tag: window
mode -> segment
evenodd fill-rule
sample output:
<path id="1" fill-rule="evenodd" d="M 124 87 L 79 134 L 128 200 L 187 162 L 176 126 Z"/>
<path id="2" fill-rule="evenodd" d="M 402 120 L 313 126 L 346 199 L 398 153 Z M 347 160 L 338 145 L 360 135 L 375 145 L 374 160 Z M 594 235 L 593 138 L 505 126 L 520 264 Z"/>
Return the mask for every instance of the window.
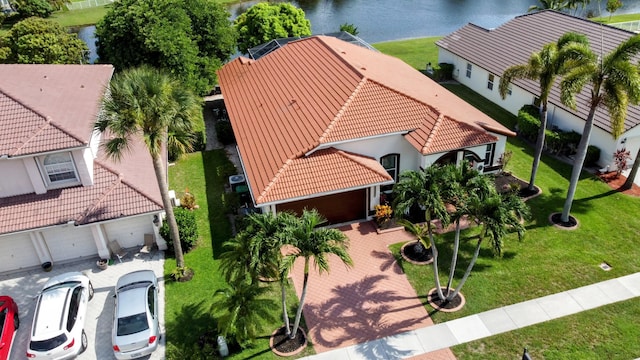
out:
<path id="1" fill-rule="evenodd" d="M 150 313 L 152 317 L 155 317 L 155 287 L 151 285 L 148 289 L 147 294 L 147 300 Z"/>
<path id="2" fill-rule="evenodd" d="M 467 63 L 466 73 L 466 77 L 469 78 L 471 78 L 472 65 L 469 63 Z"/>
<path id="3" fill-rule="evenodd" d="M 64 153 L 58 153 L 45 156 L 42 160 L 42 165 L 47 180 L 49 184 L 52 184 L 66 182 L 73 182 L 78 181 L 78 178 L 73 161 L 69 152 Z"/>
<path id="4" fill-rule="evenodd" d="M 486 149 L 484 162 L 485 166 L 490 166 L 493 164 L 493 160 L 495 152 L 495 143 L 491 143 L 486 145 Z"/>
<path id="5" fill-rule="evenodd" d="M 493 74 L 489 74 L 488 77 L 487 88 L 492 91 L 493 89 L 494 84 L 494 80 L 495 78 Z"/>
<path id="6" fill-rule="evenodd" d="M 380 161 L 382 166 L 388 173 L 392 177 L 395 183 L 398 179 L 399 165 L 399 154 L 390 154 L 382 157 Z M 393 186 L 394 185 L 386 185 L 381 187 L 381 191 L 391 191 Z"/>
<path id="7" fill-rule="evenodd" d="M 80 305 L 80 301 L 81 293 L 83 289 L 81 286 L 76 286 L 78 287 L 74 288 L 71 296 L 67 321 L 66 329 L 70 332 L 73 328 L 77 319 L 78 310 Z"/>
<path id="8" fill-rule="evenodd" d="M 512 95 L 512 86 L 510 83 L 508 87 L 507 93 L 509 96 Z"/>

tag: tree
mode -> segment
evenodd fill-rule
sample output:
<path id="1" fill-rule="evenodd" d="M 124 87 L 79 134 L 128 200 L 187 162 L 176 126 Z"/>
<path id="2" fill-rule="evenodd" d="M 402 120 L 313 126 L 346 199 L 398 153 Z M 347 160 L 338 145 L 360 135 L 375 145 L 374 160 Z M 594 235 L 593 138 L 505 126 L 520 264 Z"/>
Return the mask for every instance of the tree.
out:
<path id="1" fill-rule="evenodd" d="M 575 42 L 582 43 L 588 42 L 587 38 L 583 35 L 572 33 L 566 33 L 555 43 L 545 44 L 539 52 L 532 53 L 526 64 L 515 65 L 506 69 L 500 81 L 499 90 L 500 96 L 505 99 L 509 90 L 509 84 L 516 79 L 524 79 L 537 80 L 539 83 L 540 93 L 539 97 L 540 101 L 539 114 L 540 122 L 529 183 L 528 186 L 528 191 L 535 192 L 535 180 L 544 146 L 546 127 L 547 127 L 548 101 L 549 94 L 555 83 L 557 76 L 563 74 L 568 70 L 565 65 L 571 57 L 575 55 L 570 45 Z"/>
<path id="2" fill-rule="evenodd" d="M 68 33 L 56 22 L 36 17 L 32 17 L 16 23 L 5 37 L 0 37 L 0 63 L 40 64 L 75 64 L 87 62 L 88 49 L 85 43 L 74 34 Z"/>
<path id="3" fill-rule="evenodd" d="M 609 19 L 610 20 L 613 13 L 623 6 L 623 4 L 621 0 L 607 0 L 606 9 L 610 14 Z"/>
<path id="4" fill-rule="evenodd" d="M 358 28 L 353 24 L 348 23 L 345 23 L 341 24 L 339 29 L 340 31 L 344 31 L 351 34 L 351 35 L 356 36 L 359 34 Z"/>
<path id="5" fill-rule="evenodd" d="M 283 262 L 283 269 L 291 269 L 296 259 L 300 257 L 304 259 L 304 274 L 303 287 L 293 327 L 288 335 L 291 339 L 295 338 L 298 329 L 307 292 L 311 260 L 313 260 L 316 268 L 320 274 L 329 271 L 329 263 L 328 254 L 335 254 L 346 266 L 351 267 L 353 264 L 352 260 L 347 251 L 348 243 L 348 239 L 339 229 L 325 228 L 317 227 L 326 221 L 315 209 L 310 211 L 305 209 L 300 217 L 295 219 L 290 225 L 287 230 L 287 243 L 295 247 L 294 251 L 286 255 Z M 290 331 L 287 327 L 286 332 Z"/>
<path id="6" fill-rule="evenodd" d="M 219 333 L 226 337 L 230 338 L 243 348 L 245 348 L 252 345 L 257 336 L 262 330 L 264 321 L 275 321 L 269 309 L 273 307 L 273 300 L 264 298 L 269 289 L 258 285 L 241 281 L 232 283 L 229 288 L 220 289 L 215 292 L 212 310 L 222 314 L 218 319 L 218 329 Z"/>
<path id="7" fill-rule="evenodd" d="M 305 18 L 305 12 L 289 3 L 273 3 L 261 2 L 252 6 L 233 21 L 238 34 L 238 49 L 243 53 L 247 53 L 248 49 L 267 42 L 273 39 L 300 36 L 307 36 L 311 35 L 311 25 L 309 20 Z"/>
<path id="8" fill-rule="evenodd" d="M 394 195 L 394 207 L 396 210 L 396 216 L 401 216 L 407 213 L 416 206 L 424 211 L 426 223 L 430 224 L 435 220 L 439 220 L 444 229 L 450 224 L 450 216 L 446 207 L 446 201 L 450 195 L 448 184 L 450 184 L 449 173 L 445 167 L 437 164 L 434 164 L 420 171 L 415 171 L 411 170 L 401 173 L 399 181 L 395 184 L 393 189 Z M 436 286 L 439 296 L 443 297 L 439 280 L 438 259 L 438 250 L 434 239 L 434 235 L 432 226 L 428 226 L 427 228 L 433 260 L 432 265 Z"/>
<path id="9" fill-rule="evenodd" d="M 151 156 L 166 215 L 174 245 L 177 267 L 184 268 L 184 258 L 178 229 L 168 190 L 166 171 L 163 161 L 163 153 L 168 146 L 178 153 L 186 151 L 191 147 L 194 122 L 201 119 L 202 114 L 200 99 L 178 81 L 159 70 L 147 67 L 141 67 L 128 70 L 115 75 L 103 100 L 103 113 L 95 124 L 95 129 L 103 133 L 108 130 L 109 138 L 104 140 L 102 146 L 107 156 L 117 161 L 124 157 L 129 152 L 136 137 L 141 136 L 144 143 Z"/>
<path id="10" fill-rule="evenodd" d="M 640 35 L 634 35 L 608 54 L 599 56 L 593 53 L 587 43 L 575 48 L 583 55 L 579 60 L 574 61 L 569 72 L 565 75 L 561 83 L 561 98 L 564 104 L 575 110 L 577 106 L 576 97 L 581 91 L 584 86 L 588 84 L 590 88 L 590 96 L 588 97 L 589 111 L 575 157 L 568 190 L 561 217 L 562 223 L 568 223 L 572 204 L 580 175 L 586 156 L 590 140 L 595 114 L 599 107 L 603 106 L 607 109 L 611 118 L 612 135 L 616 138 L 622 133 L 628 104 L 637 104 L 640 99 L 640 74 L 637 66 L 631 63 L 631 59 L 640 53 Z"/>
<path id="11" fill-rule="evenodd" d="M 55 10 L 54 6 L 45 0 L 14 0 L 11 2 L 20 18 L 27 18 L 33 16 L 42 18 L 46 18 L 50 16 L 53 12 Z"/>
<path id="12" fill-rule="evenodd" d="M 216 82 L 216 71 L 235 51 L 236 34 L 229 19 L 229 13 L 221 4 L 212 0 L 124 0 L 117 1 L 96 27 L 99 61 L 113 64 L 118 71 L 144 64 L 163 69 L 179 78 L 187 86 L 198 94 L 203 95 L 210 92 Z"/>
<path id="13" fill-rule="evenodd" d="M 539 0 L 540 4 L 541 5 L 533 5 L 529 7 L 528 12 L 537 11 L 548 9 L 552 10 L 561 11 L 567 8 L 569 4 L 568 2 L 560 0 Z"/>

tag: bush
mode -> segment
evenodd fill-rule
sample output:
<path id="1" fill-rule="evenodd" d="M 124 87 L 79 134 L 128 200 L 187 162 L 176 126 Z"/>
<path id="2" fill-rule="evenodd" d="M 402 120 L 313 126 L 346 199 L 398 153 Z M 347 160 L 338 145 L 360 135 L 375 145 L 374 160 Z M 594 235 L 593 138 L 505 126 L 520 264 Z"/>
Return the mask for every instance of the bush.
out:
<path id="1" fill-rule="evenodd" d="M 217 120 L 215 126 L 216 132 L 218 140 L 224 145 L 227 145 L 235 143 L 235 138 L 230 121 L 226 120 Z"/>
<path id="2" fill-rule="evenodd" d="M 518 114 L 517 125 L 519 134 L 524 138 L 530 141 L 535 141 L 540 127 L 540 122 L 537 108 L 532 105 L 525 105 L 519 110 Z"/>
<path id="3" fill-rule="evenodd" d="M 193 210 L 199 207 L 197 205 L 195 200 L 195 196 L 186 189 L 184 194 L 180 199 L 180 206 L 189 210 Z"/>
<path id="4" fill-rule="evenodd" d="M 222 202 L 225 213 L 229 213 L 234 214 L 236 213 L 240 206 L 240 198 L 239 194 L 234 192 L 229 192 L 231 193 L 223 193 L 222 196 Z"/>
<path id="5" fill-rule="evenodd" d="M 435 79 L 438 81 L 444 81 L 453 79 L 453 75 L 454 65 L 449 63 L 440 63 L 438 65 L 439 67 L 436 71 L 434 75 Z"/>
<path id="6" fill-rule="evenodd" d="M 223 179 L 227 179 L 231 176 L 237 174 L 237 170 L 234 164 L 230 162 L 225 162 L 224 164 L 217 167 L 216 170 L 217 175 Z"/>
<path id="7" fill-rule="evenodd" d="M 585 159 L 585 165 L 590 166 L 596 165 L 600 157 L 601 150 L 597 147 L 592 145 L 589 145 L 587 149 L 587 153 Z"/>
<path id="8" fill-rule="evenodd" d="M 560 141 L 561 140 L 565 148 L 566 152 L 570 155 L 575 153 L 575 149 L 576 149 L 581 139 L 581 134 L 574 131 L 569 131 L 571 132 L 562 132 Z"/>
<path id="9" fill-rule="evenodd" d="M 563 133 L 550 130 L 546 129 L 545 132 L 545 146 L 547 151 L 551 153 L 556 154 L 560 153 L 563 149 L 565 145 L 562 139 Z"/>
<path id="10" fill-rule="evenodd" d="M 12 3 L 17 11 L 21 18 L 25 18 L 29 17 L 34 16 L 42 18 L 46 18 L 50 16 L 54 9 L 46 0 L 14 0 Z"/>
<path id="11" fill-rule="evenodd" d="M 196 245 L 198 238 L 197 225 L 195 215 L 192 211 L 182 208 L 174 208 L 174 213 L 178 227 L 183 253 L 187 252 Z M 174 253 L 173 238 L 172 240 L 167 220 L 165 221 L 160 229 L 160 234 L 167 243 L 169 253 Z"/>
<path id="12" fill-rule="evenodd" d="M 204 151 L 206 147 L 206 137 L 204 132 L 202 131 L 198 131 L 194 133 L 194 138 L 192 144 L 192 152 Z"/>

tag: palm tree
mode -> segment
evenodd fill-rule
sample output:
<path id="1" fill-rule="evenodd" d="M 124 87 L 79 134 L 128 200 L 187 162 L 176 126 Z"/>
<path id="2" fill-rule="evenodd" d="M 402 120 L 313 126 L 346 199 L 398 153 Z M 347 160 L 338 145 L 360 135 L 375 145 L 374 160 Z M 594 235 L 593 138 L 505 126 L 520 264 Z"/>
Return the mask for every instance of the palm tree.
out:
<path id="1" fill-rule="evenodd" d="M 272 314 L 269 310 L 274 306 L 273 300 L 262 297 L 270 289 L 254 284 L 248 283 L 244 281 L 236 281 L 227 288 L 217 290 L 214 295 L 214 302 L 212 305 L 212 310 L 222 314 L 218 319 L 218 331 L 224 336 L 232 339 L 243 348 L 252 345 L 253 341 L 262 330 L 262 323 L 266 320 L 271 322 L 275 321 Z"/>
<path id="2" fill-rule="evenodd" d="M 549 94 L 554 85 L 557 76 L 563 74 L 568 70 L 565 65 L 575 54 L 572 46 L 568 46 L 575 42 L 583 44 L 588 44 L 588 40 L 584 35 L 573 33 L 566 33 L 555 43 L 550 43 L 543 46 L 542 50 L 531 55 L 526 64 L 515 65 L 506 69 L 500 81 L 499 90 L 500 96 L 505 99 L 509 90 L 509 84 L 516 79 L 527 79 L 539 81 L 540 94 L 539 98 L 540 102 L 539 112 L 540 126 L 538 133 L 528 190 L 531 192 L 535 191 L 535 180 L 539 165 L 544 145 L 547 122 L 547 116 L 548 100 Z"/>
<path id="3" fill-rule="evenodd" d="M 287 231 L 288 243 L 295 247 L 294 251 L 286 255 L 283 262 L 283 269 L 291 269 L 296 259 L 300 257 L 304 259 L 304 273 L 303 288 L 293 327 L 289 335 L 291 339 L 295 338 L 301 318 L 304 303 L 307 291 L 311 260 L 313 259 L 316 268 L 320 274 L 329 271 L 329 263 L 328 254 L 335 254 L 346 266 L 351 267 L 353 264 L 352 260 L 347 251 L 348 245 L 348 238 L 340 231 L 336 229 L 324 228 L 317 227 L 327 221 L 315 209 L 310 211 L 305 209 L 301 217 L 296 219 L 291 225 Z"/>
<path id="4" fill-rule="evenodd" d="M 543 10 L 548 9 L 553 10 L 560 11 L 568 7 L 569 3 L 565 1 L 557 0 L 539 0 L 540 4 L 541 5 L 533 5 L 529 7 L 528 12 Z"/>
<path id="5" fill-rule="evenodd" d="M 107 156 L 119 161 L 131 148 L 132 143 L 141 137 L 151 156 L 171 235 L 174 245 L 177 267 L 184 268 L 184 258 L 177 225 L 169 196 L 166 172 L 163 162 L 163 153 L 168 148 L 178 154 L 192 148 L 194 122 L 202 117 L 201 100 L 176 80 L 158 70 L 147 67 L 142 67 L 123 71 L 115 76 L 109 87 L 109 91 L 103 99 L 103 113 L 93 127 L 101 132 L 108 130 L 108 139 L 102 144 Z"/>
<path id="6" fill-rule="evenodd" d="M 606 55 L 596 56 L 586 44 L 575 50 L 581 50 L 582 58 L 573 62 L 571 70 L 564 77 L 561 83 L 561 98 L 564 104 L 575 110 L 576 106 L 576 95 L 580 93 L 583 87 L 588 84 L 590 88 L 589 111 L 578 147 L 571 175 L 569 188 L 560 220 L 565 223 L 569 222 L 570 211 L 581 171 L 584 164 L 593 126 L 594 116 L 600 106 L 605 106 L 611 117 L 612 134 L 616 139 L 622 132 L 628 104 L 637 104 L 640 99 L 640 74 L 637 66 L 631 63 L 631 59 L 640 53 L 640 35 L 635 35 L 622 43 L 612 52 Z"/>
<path id="7" fill-rule="evenodd" d="M 396 216 L 401 216 L 408 213 L 412 208 L 417 206 L 425 211 L 425 218 L 428 224 L 431 224 L 433 220 L 437 219 L 441 222 L 443 229 L 449 225 L 450 217 L 447 211 L 445 201 L 447 197 L 446 192 L 446 184 L 451 183 L 446 179 L 447 173 L 443 167 L 437 164 L 435 164 L 420 171 L 409 170 L 401 173 L 399 181 L 395 184 L 393 189 L 394 197 L 394 207 L 396 210 Z M 432 226 L 427 227 L 433 259 L 432 265 L 437 289 L 439 296 L 444 297 L 441 291 L 438 272 L 438 252 L 434 239 Z"/>

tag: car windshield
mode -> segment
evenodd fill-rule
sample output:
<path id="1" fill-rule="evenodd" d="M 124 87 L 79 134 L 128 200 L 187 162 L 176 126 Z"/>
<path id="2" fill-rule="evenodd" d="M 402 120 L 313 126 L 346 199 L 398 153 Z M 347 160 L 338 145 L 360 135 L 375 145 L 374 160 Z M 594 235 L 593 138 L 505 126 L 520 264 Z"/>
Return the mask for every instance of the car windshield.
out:
<path id="1" fill-rule="evenodd" d="M 31 341 L 29 346 L 31 350 L 38 351 L 42 352 L 51 350 L 63 344 L 67 339 L 66 335 L 64 333 L 53 338 L 45 340 L 39 341 Z"/>
<path id="2" fill-rule="evenodd" d="M 82 282 L 76 281 L 66 281 L 68 282 L 64 282 L 56 284 L 55 284 L 47 288 L 43 289 L 43 292 L 59 288 L 66 287 L 73 287 L 80 284 Z"/>
<path id="3" fill-rule="evenodd" d="M 124 336 L 134 334 L 148 329 L 149 325 L 147 321 L 147 317 L 146 313 L 142 313 L 122 318 L 118 318 L 117 331 L 117 336 Z"/>

